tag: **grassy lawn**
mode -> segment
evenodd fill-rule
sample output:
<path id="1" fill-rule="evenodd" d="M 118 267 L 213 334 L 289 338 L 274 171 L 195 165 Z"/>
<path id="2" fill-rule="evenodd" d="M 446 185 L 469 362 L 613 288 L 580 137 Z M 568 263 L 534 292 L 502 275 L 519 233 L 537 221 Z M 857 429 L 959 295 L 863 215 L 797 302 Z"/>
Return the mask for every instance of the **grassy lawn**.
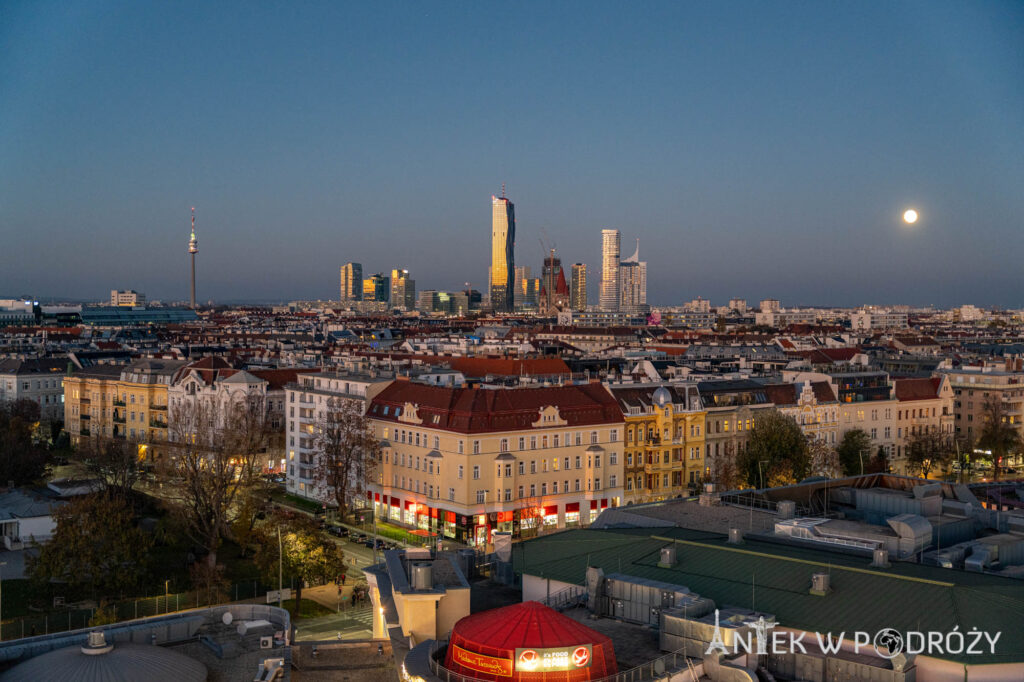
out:
<path id="1" fill-rule="evenodd" d="M 325 616 L 334 615 L 335 611 L 327 608 L 312 599 L 304 598 L 301 602 L 301 609 L 300 613 L 296 613 L 294 599 L 284 600 L 283 607 L 291 613 L 292 618 L 315 618 Z"/>

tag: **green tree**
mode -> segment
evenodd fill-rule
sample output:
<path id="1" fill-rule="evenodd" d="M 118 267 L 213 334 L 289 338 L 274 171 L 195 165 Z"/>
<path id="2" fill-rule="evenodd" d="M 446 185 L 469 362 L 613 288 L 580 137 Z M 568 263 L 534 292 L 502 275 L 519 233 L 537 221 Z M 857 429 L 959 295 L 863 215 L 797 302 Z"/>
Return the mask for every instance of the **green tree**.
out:
<path id="1" fill-rule="evenodd" d="M 772 487 L 794 483 L 807 477 L 810 470 L 810 462 L 807 440 L 796 420 L 775 410 L 769 410 L 759 414 L 750 433 L 746 448 L 737 456 L 737 465 L 741 477 L 754 487 Z"/>
<path id="2" fill-rule="evenodd" d="M 47 470 L 48 453 L 45 446 L 39 442 L 35 435 L 39 422 L 39 406 L 35 402 L 27 400 L 20 400 L 0 404 L 0 485 L 6 485 L 9 480 L 17 486 L 31 483 L 43 477 Z"/>
<path id="3" fill-rule="evenodd" d="M 1005 457 L 1020 448 L 1023 442 L 1017 425 L 1010 422 L 1007 416 L 1005 407 L 1001 399 L 997 397 L 991 397 L 984 400 L 982 415 L 982 423 L 977 440 L 979 447 L 991 451 L 993 470 L 993 479 L 998 481 Z"/>
<path id="4" fill-rule="evenodd" d="M 127 499 L 131 496 L 135 484 L 138 480 L 141 473 L 139 446 L 124 439 L 116 439 L 97 435 L 83 442 L 79 451 L 79 457 L 90 472 L 104 481 L 107 487 L 112 493 Z"/>
<path id="5" fill-rule="evenodd" d="M 292 515 L 274 514 L 256 527 L 258 543 L 254 561 L 269 584 L 276 584 L 279 568 L 278 535 L 280 531 L 280 545 L 283 551 L 282 571 L 284 578 L 296 578 L 295 611 L 299 614 L 301 606 L 302 590 L 305 583 L 328 582 L 345 571 L 344 554 L 340 546 L 320 530 L 313 519 L 303 514 Z"/>
<path id="6" fill-rule="evenodd" d="M 73 590 L 85 590 L 94 598 L 113 597 L 132 593 L 140 586 L 147 571 L 147 562 L 152 541 L 150 536 L 138 528 L 132 508 L 125 499 L 105 492 L 78 498 L 56 509 L 53 514 L 56 524 L 52 539 L 40 547 L 38 557 L 29 558 L 28 574 L 40 586 L 52 581 L 64 582 Z"/>
<path id="7" fill-rule="evenodd" d="M 839 460 L 843 475 L 847 476 L 868 473 L 868 466 L 871 456 L 871 439 L 863 429 L 855 428 L 844 433 L 837 449 Z"/>

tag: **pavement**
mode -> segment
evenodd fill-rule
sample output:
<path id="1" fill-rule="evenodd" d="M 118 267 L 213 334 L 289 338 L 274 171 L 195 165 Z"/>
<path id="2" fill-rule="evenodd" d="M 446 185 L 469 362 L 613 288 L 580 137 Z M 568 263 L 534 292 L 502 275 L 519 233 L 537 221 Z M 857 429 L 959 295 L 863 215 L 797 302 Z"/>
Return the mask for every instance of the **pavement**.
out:
<path id="1" fill-rule="evenodd" d="M 368 602 L 354 607 L 350 604 L 354 581 L 346 573 L 346 580 L 340 594 L 336 582 L 303 589 L 302 599 L 310 599 L 327 608 L 337 612 L 329 616 L 295 620 L 296 639 L 302 641 L 316 640 L 359 639 L 372 639 L 372 607 Z"/>

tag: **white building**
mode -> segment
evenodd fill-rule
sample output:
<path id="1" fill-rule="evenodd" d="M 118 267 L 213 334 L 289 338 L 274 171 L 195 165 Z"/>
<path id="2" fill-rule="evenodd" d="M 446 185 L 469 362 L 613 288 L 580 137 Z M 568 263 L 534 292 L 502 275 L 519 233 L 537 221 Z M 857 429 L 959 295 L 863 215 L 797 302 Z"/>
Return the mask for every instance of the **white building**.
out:
<path id="1" fill-rule="evenodd" d="M 67 359 L 8 359 L 0 361 L 0 402 L 27 399 L 38 404 L 40 409 L 40 418 L 44 421 L 62 421 L 64 417 L 64 401 L 63 376 L 68 363 Z"/>
<path id="2" fill-rule="evenodd" d="M 133 307 L 146 305 L 146 295 L 132 290 L 111 290 L 110 303 L 111 306 L 122 306 Z"/>
<path id="3" fill-rule="evenodd" d="M 296 383 L 285 386 L 286 400 L 286 488 L 289 493 L 315 499 L 323 499 L 323 494 L 315 490 L 315 475 L 316 463 L 315 432 L 316 422 L 325 418 L 329 399 L 358 400 L 364 412 L 369 401 L 395 378 L 393 374 L 372 370 L 366 373 L 345 371 L 313 373 L 298 375 Z"/>
<path id="4" fill-rule="evenodd" d="M 903 329 L 908 327 L 908 314 L 904 312 L 894 312 L 886 310 L 862 310 L 850 314 L 851 328 L 855 331 L 867 331 L 891 329 Z"/>

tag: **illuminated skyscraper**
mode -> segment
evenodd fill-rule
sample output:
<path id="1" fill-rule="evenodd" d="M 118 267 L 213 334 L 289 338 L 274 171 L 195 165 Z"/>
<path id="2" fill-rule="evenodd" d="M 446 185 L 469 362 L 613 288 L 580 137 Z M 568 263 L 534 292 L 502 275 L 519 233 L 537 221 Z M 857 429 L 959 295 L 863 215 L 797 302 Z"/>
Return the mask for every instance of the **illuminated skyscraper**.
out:
<path id="1" fill-rule="evenodd" d="M 195 258 L 198 251 L 198 243 L 195 231 L 195 225 L 194 208 L 193 206 L 191 220 L 191 234 L 188 249 L 191 259 L 191 276 L 190 299 L 190 308 L 196 309 L 196 275 Z"/>
<path id="2" fill-rule="evenodd" d="M 602 273 L 599 300 L 601 310 L 609 312 L 618 312 L 620 305 L 619 273 L 620 261 L 620 234 L 618 230 L 606 229 L 602 231 Z"/>
<path id="3" fill-rule="evenodd" d="M 573 311 L 585 312 L 587 304 L 587 265 L 580 263 L 572 265 L 571 276 L 571 295 L 570 306 Z"/>
<path id="4" fill-rule="evenodd" d="M 363 300 L 368 301 L 387 302 L 389 299 L 390 291 L 389 278 L 380 273 L 376 273 L 363 280 Z"/>
<path id="5" fill-rule="evenodd" d="M 393 269 L 391 272 L 391 307 L 407 311 L 415 310 L 416 305 L 416 298 L 415 281 L 409 278 L 409 270 L 401 269 Z"/>
<path id="6" fill-rule="evenodd" d="M 620 292 L 620 311 L 637 314 L 650 311 L 646 303 L 646 279 L 647 263 L 639 261 L 639 239 L 637 239 L 637 245 L 635 253 L 627 259 L 620 262 L 619 272 Z"/>
<path id="7" fill-rule="evenodd" d="M 340 301 L 359 301 L 363 300 L 363 289 L 362 266 L 358 263 L 349 262 L 340 268 Z"/>
<path id="8" fill-rule="evenodd" d="M 514 310 L 515 266 L 514 261 L 515 226 L 514 205 L 505 195 L 501 197 L 492 196 L 492 261 L 489 271 L 490 293 L 490 303 L 495 312 L 510 312 Z"/>

